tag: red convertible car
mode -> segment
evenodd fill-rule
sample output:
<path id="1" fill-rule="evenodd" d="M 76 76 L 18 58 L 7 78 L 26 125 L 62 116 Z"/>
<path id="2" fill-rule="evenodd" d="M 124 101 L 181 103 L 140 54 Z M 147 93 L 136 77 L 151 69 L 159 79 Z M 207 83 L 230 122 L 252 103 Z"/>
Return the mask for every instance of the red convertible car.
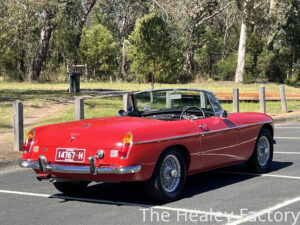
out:
<path id="1" fill-rule="evenodd" d="M 23 147 L 21 167 L 26 168 L 31 168 L 36 172 L 38 180 L 50 179 L 58 190 L 66 194 L 73 194 L 80 193 L 91 181 L 102 182 L 117 181 L 124 182 L 135 181 L 144 182 L 146 192 L 160 201 L 168 202 L 178 199 L 184 188 L 187 175 L 245 162 L 249 169 L 258 173 L 263 173 L 267 171 L 272 161 L 273 153 L 273 119 L 267 115 L 258 113 L 229 113 L 223 109 L 219 102 L 212 92 L 204 90 L 180 88 L 176 89 L 163 89 L 129 93 L 127 110 L 119 110 L 119 116 L 92 119 L 48 125 L 35 128 L 29 132 Z"/>

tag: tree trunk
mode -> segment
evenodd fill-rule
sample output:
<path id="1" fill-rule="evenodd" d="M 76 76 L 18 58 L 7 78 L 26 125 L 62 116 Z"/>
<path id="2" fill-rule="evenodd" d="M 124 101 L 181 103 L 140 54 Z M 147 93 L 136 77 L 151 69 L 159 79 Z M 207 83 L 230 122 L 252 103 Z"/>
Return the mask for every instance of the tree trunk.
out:
<path id="1" fill-rule="evenodd" d="M 76 65 L 78 61 L 77 50 L 79 48 L 81 40 L 83 28 L 85 24 L 89 14 L 93 8 L 97 0 L 88 0 L 86 4 L 86 9 L 85 7 L 83 15 L 79 22 L 79 24 L 77 28 L 77 32 L 75 40 L 75 45 L 74 60 L 74 64 Z"/>
<path id="2" fill-rule="evenodd" d="M 194 60 L 193 53 L 191 52 L 186 52 L 185 55 L 185 59 L 186 57 L 185 63 L 184 70 L 190 73 L 193 73 L 194 71 Z"/>
<path id="3" fill-rule="evenodd" d="M 123 78 L 127 77 L 126 76 L 126 72 L 125 68 L 126 62 L 126 57 L 125 44 L 125 40 L 124 38 L 122 49 L 122 54 L 121 69 L 121 73 Z"/>
<path id="4" fill-rule="evenodd" d="M 278 31 L 274 32 L 274 34 L 271 30 L 270 32 L 267 39 L 267 50 L 272 51 L 270 50 L 274 50 L 273 49 L 274 40 L 276 36 Z M 270 0 L 269 17 L 270 15 L 270 17 L 274 15 L 277 2 L 277 0 Z"/>
<path id="5" fill-rule="evenodd" d="M 241 27 L 239 43 L 238 55 L 236 72 L 235 75 L 235 83 L 243 83 L 243 78 L 245 66 L 246 47 L 247 29 L 247 25 L 248 11 L 246 3 L 244 5 L 242 22 Z"/>
<path id="6" fill-rule="evenodd" d="M 51 22 L 50 20 L 46 20 L 44 25 L 41 31 L 40 36 L 40 40 L 34 57 L 31 68 L 30 67 L 29 80 L 30 82 L 37 81 L 40 75 L 41 70 L 43 63 L 46 58 L 49 46 L 49 41 L 50 43 L 51 36 L 55 27 Z"/>
<path id="7" fill-rule="evenodd" d="M 19 60 L 18 63 L 19 77 L 17 78 L 21 81 L 24 81 L 24 76 L 26 72 L 25 62 L 24 58 L 25 60 L 26 53 L 24 49 L 21 50 L 21 55 Z"/>
<path id="8" fill-rule="evenodd" d="M 293 49 L 292 64 L 292 73 L 291 74 L 292 78 L 294 78 L 295 72 L 295 59 L 296 51 L 296 47 L 295 45 Z"/>

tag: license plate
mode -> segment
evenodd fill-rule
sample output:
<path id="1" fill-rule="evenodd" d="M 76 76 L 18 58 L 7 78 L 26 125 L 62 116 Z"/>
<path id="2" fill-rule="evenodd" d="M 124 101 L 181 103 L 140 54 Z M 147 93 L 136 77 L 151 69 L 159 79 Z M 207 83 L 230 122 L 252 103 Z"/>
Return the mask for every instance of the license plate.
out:
<path id="1" fill-rule="evenodd" d="M 57 148 L 56 153 L 55 161 L 72 162 L 77 162 L 79 163 L 84 162 L 85 156 L 85 149 L 81 149 L 65 148 Z"/>

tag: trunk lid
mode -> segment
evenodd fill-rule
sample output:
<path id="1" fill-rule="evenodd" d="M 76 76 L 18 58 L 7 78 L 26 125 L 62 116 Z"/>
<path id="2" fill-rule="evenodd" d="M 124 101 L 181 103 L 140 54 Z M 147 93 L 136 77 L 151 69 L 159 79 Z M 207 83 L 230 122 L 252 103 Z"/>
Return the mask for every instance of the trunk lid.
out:
<path id="1" fill-rule="evenodd" d="M 129 131 L 143 127 L 144 127 L 152 123 L 159 123 L 160 121 L 144 119 L 133 117 L 108 117 L 104 118 L 90 119 L 79 121 L 55 124 L 37 128 L 35 140 L 37 145 L 41 145 L 47 147 L 57 147 L 80 148 L 93 148 L 106 149 L 115 147 L 117 143 L 122 143 L 122 140 L 125 134 Z"/>

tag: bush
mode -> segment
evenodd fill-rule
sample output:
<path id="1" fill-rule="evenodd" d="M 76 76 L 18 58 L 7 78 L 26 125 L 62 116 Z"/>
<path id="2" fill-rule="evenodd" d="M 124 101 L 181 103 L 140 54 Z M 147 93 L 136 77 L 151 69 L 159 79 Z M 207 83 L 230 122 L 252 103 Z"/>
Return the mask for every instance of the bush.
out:
<path id="1" fill-rule="evenodd" d="M 164 83 L 174 83 L 183 82 L 190 79 L 186 74 L 182 73 L 183 58 L 182 49 L 182 44 L 178 38 L 173 36 L 176 34 L 176 27 L 171 24 L 167 24 L 162 18 L 154 14 L 149 15 L 146 15 L 138 20 L 134 30 L 131 34 L 129 40 L 127 56 L 131 63 L 130 68 L 130 72 L 136 75 L 135 76 L 136 80 L 146 82 L 150 82 L 153 74 L 155 82 Z"/>
<path id="2" fill-rule="evenodd" d="M 237 54 L 233 54 L 223 60 L 219 60 L 217 63 L 218 75 L 219 79 L 224 81 L 225 80 L 233 80 L 235 75 L 236 68 L 237 62 Z"/>
<path id="3" fill-rule="evenodd" d="M 90 29 L 85 31 L 80 46 L 80 51 L 82 59 L 82 62 L 88 64 L 89 68 L 94 68 L 99 77 L 102 78 L 101 75 L 107 76 L 113 72 L 116 68 L 117 44 L 113 38 L 112 34 L 102 25 L 98 24 L 98 25 L 94 26 Z"/>
<path id="4" fill-rule="evenodd" d="M 289 69 L 289 56 L 285 54 L 275 54 L 272 52 L 263 52 L 259 58 L 258 63 L 258 68 L 261 73 L 262 77 L 263 77 L 268 80 L 266 81 L 280 82 L 280 83 L 284 81 L 286 77 L 287 72 Z"/>

